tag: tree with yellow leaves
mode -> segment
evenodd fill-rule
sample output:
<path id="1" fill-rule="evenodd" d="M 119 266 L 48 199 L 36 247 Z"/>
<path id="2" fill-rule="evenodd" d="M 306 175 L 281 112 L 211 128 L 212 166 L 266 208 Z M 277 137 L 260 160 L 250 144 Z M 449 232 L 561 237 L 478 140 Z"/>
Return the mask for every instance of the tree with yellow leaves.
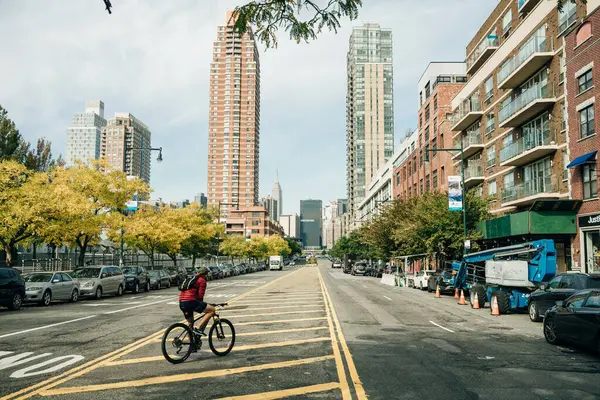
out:
<path id="1" fill-rule="evenodd" d="M 181 210 L 181 212 L 184 217 L 184 227 L 189 230 L 190 234 L 188 238 L 181 244 L 181 253 L 183 256 L 192 257 L 192 265 L 195 265 L 196 259 L 217 251 L 218 247 L 218 242 L 217 237 L 225 232 L 223 224 L 215 223 L 216 213 L 201 207 L 196 203 L 192 203 L 191 205 Z"/>
<path id="2" fill-rule="evenodd" d="M 235 257 L 241 258 L 248 257 L 249 253 L 249 242 L 247 242 L 244 236 L 240 235 L 227 235 L 223 241 L 220 244 L 219 248 L 221 253 L 232 258 L 232 263 Z"/>
<path id="3" fill-rule="evenodd" d="M 267 244 L 268 250 L 268 255 L 279 255 L 284 257 L 288 257 L 291 253 L 291 250 L 287 241 L 278 235 L 273 235 L 265 238 Z"/>

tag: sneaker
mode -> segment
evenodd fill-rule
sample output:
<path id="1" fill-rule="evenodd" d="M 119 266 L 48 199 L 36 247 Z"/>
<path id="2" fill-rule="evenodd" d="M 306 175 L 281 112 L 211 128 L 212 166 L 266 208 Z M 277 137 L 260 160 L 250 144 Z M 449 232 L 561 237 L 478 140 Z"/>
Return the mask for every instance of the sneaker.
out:
<path id="1" fill-rule="evenodd" d="M 201 329 L 194 328 L 194 333 L 202 337 L 202 336 L 206 336 L 206 333 L 205 335 L 204 330 L 199 330 Z"/>

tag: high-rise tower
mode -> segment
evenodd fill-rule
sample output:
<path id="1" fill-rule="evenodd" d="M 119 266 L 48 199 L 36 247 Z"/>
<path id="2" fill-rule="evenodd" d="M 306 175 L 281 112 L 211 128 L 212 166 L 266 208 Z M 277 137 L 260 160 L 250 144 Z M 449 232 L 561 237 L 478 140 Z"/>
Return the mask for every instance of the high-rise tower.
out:
<path id="1" fill-rule="evenodd" d="M 276 220 L 279 220 L 279 216 L 282 215 L 283 208 L 282 205 L 282 189 L 280 184 L 279 181 L 278 171 L 276 171 L 276 176 L 275 181 L 273 185 L 272 192 L 272 198 L 276 200 L 277 202 L 277 207 L 278 209 L 277 216 Z"/>

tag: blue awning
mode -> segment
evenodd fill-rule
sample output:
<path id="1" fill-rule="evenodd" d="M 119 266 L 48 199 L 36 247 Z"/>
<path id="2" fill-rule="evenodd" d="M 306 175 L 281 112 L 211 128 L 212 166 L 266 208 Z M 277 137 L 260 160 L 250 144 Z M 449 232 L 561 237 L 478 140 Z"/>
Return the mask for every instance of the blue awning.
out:
<path id="1" fill-rule="evenodd" d="M 578 157 L 571 162 L 567 165 L 567 168 L 570 168 L 578 166 L 584 164 L 593 159 L 596 155 L 598 151 L 594 151 Z"/>

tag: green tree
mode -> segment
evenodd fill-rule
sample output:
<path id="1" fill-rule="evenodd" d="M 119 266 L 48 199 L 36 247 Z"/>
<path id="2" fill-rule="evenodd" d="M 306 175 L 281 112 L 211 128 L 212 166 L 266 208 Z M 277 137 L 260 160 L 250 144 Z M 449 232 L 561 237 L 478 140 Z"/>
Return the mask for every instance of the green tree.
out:
<path id="1" fill-rule="evenodd" d="M 28 149 L 27 153 L 25 157 L 24 163 L 26 167 L 32 170 L 40 172 L 46 172 L 52 170 L 56 165 L 56 161 L 52 159 L 51 142 L 45 138 L 39 138 L 34 149 Z M 29 145 L 26 146 L 29 148 Z"/>
<path id="2" fill-rule="evenodd" d="M 300 245 L 292 238 L 286 237 L 285 239 L 290 249 L 290 255 L 298 255 L 302 253 L 302 249 Z"/>
<path id="3" fill-rule="evenodd" d="M 28 144 L 23 139 L 14 122 L 8 118 L 8 112 L 0 105 L 0 162 L 8 160 L 14 160 L 18 162 L 23 162 L 28 149 Z"/>

